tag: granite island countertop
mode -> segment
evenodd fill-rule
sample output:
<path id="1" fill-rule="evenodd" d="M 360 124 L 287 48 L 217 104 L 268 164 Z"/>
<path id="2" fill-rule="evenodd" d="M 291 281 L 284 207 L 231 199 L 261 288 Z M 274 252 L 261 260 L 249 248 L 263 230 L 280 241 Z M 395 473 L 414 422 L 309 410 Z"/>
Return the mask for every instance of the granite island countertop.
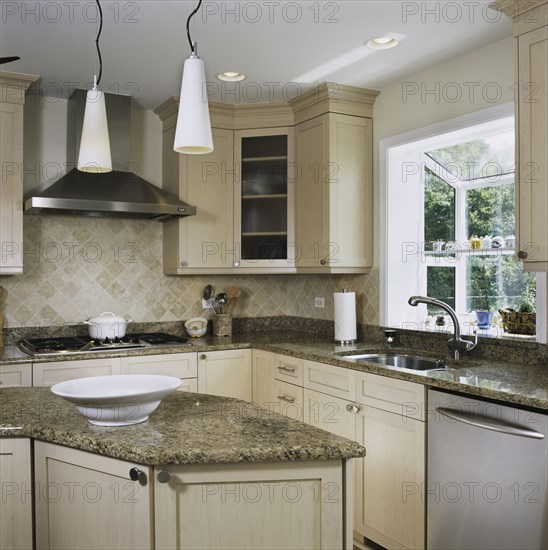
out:
<path id="1" fill-rule="evenodd" d="M 346 459 L 365 456 L 365 449 L 359 444 L 240 400 L 209 395 L 175 392 L 166 397 L 146 422 L 130 426 L 114 427 L 101 427 L 92 425 L 79 414 L 75 406 L 52 394 L 49 388 L 0 388 L 0 437 L 27 437 L 146 465 L 196 464 L 290 461 Z"/>
<path id="2" fill-rule="evenodd" d="M 78 354 L 70 353 L 30 358 L 15 346 L 6 346 L 0 359 L 0 365 L 27 362 L 39 363 L 53 361 L 130 356 L 206 352 L 232 349 L 253 348 L 352 369 L 423 384 L 429 386 L 541 410 L 548 410 L 548 365 L 539 363 L 523 363 L 482 359 L 464 358 L 457 362 L 428 349 L 395 348 L 391 351 L 429 356 L 444 360 L 449 368 L 446 372 L 406 372 L 389 367 L 372 363 L 357 363 L 345 358 L 345 354 L 357 353 L 386 352 L 386 348 L 378 344 L 358 343 L 352 346 L 342 346 L 326 341 L 326 337 L 292 331 L 267 331 L 260 334 L 243 334 L 228 338 L 203 337 L 190 340 L 193 346 L 180 346 L 138 349 L 122 351 Z"/>

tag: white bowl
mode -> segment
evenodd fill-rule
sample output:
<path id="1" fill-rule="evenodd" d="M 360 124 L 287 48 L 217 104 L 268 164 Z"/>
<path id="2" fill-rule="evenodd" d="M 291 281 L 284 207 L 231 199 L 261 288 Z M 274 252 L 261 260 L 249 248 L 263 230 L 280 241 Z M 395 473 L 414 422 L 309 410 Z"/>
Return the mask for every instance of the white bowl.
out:
<path id="1" fill-rule="evenodd" d="M 185 323 L 185 327 L 188 333 L 192 337 L 201 337 L 205 335 L 207 331 L 207 320 L 203 317 L 197 317 L 189 319 Z"/>
<path id="2" fill-rule="evenodd" d="M 122 426 L 140 423 L 146 421 L 151 413 L 158 407 L 162 399 L 180 386 L 181 380 L 175 377 L 159 375 L 113 375 L 92 377 L 70 380 L 56 384 L 50 389 L 53 393 L 75 404 L 79 412 L 92 424 L 100 426 Z"/>

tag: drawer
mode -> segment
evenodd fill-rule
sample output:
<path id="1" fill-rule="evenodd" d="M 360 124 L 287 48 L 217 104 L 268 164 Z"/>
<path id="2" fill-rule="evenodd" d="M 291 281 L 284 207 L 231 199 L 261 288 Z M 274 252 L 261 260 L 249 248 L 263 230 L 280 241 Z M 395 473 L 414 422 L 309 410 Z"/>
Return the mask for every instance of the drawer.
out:
<path id="1" fill-rule="evenodd" d="M 153 374 L 171 376 L 182 378 L 197 378 L 197 354 L 193 352 L 191 353 L 186 353 L 166 354 L 154 356 L 141 356 L 125 357 L 121 359 L 121 374 Z"/>
<path id="2" fill-rule="evenodd" d="M 32 375 L 31 377 L 32 367 L 30 363 L 23 363 L 19 364 L 0 365 L 0 388 L 11 387 L 30 387 L 32 384 Z"/>
<path id="3" fill-rule="evenodd" d="M 426 417 L 425 404 L 425 386 L 415 383 L 376 375 L 368 373 L 356 372 L 356 394 L 355 398 L 356 402 L 418 420 L 425 421 Z"/>
<path id="4" fill-rule="evenodd" d="M 276 399 L 273 409 L 276 412 L 295 420 L 303 421 L 303 405 L 304 403 L 303 388 L 280 380 L 274 380 L 273 388 Z"/>
<path id="5" fill-rule="evenodd" d="M 303 361 L 304 380 L 303 387 L 351 401 L 355 400 L 355 371 L 339 367 L 306 360 Z"/>
<path id="6" fill-rule="evenodd" d="M 95 359 L 38 363 L 33 363 L 33 386 L 50 386 L 63 381 L 87 377 L 98 376 L 115 375 L 120 374 L 120 358 L 112 358 L 110 359 Z"/>
<path id="7" fill-rule="evenodd" d="M 284 380 L 292 384 L 303 386 L 303 359 L 277 354 L 274 372 L 275 379 Z"/>

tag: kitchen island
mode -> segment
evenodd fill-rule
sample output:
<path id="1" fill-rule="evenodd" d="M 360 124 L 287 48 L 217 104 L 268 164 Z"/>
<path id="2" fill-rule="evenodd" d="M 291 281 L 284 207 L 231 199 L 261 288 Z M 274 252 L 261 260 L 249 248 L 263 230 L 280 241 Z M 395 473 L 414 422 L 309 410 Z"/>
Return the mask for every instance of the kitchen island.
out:
<path id="1" fill-rule="evenodd" d="M 0 430 L 3 464 L 11 443 L 34 441 L 34 498 L 36 514 L 36 548 L 352 548 L 352 459 L 365 456 L 365 449 L 358 444 L 239 400 L 208 395 L 175 393 L 167 397 L 147 422 L 131 426 L 111 428 L 92 426 L 79 414 L 74 406 L 52 395 L 48 388 L 7 388 L 0 391 Z M 10 504 L 20 503 L 23 486 L 14 479 L 11 494 L 2 504 L 3 523 L 10 514 Z M 13 466 L 30 458 L 12 455 Z"/>

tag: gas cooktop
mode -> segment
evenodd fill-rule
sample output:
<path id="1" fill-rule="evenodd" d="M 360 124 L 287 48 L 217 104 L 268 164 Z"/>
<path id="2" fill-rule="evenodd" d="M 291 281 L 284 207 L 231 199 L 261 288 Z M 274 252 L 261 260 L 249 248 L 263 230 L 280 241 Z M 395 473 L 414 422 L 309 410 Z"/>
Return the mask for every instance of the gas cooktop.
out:
<path id="1" fill-rule="evenodd" d="M 122 338 L 94 340 L 84 337 L 35 338 L 22 339 L 17 342 L 18 347 L 24 352 L 32 356 L 54 355 L 70 353 L 83 353 L 103 351 L 114 351 L 118 350 L 187 345 L 193 345 L 185 338 L 165 333 L 136 333 L 134 334 L 127 334 Z"/>

